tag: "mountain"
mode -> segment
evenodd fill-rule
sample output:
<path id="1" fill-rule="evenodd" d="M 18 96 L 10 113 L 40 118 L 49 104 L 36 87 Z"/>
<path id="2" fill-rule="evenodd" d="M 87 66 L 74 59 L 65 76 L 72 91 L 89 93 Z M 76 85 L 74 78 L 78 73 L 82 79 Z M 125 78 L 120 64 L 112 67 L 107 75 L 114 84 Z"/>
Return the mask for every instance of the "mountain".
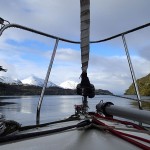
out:
<path id="1" fill-rule="evenodd" d="M 75 91 L 76 94 L 76 87 L 78 83 L 73 81 L 68 81 L 70 80 L 66 81 L 60 84 L 59 87 L 61 87 L 65 89 L 71 89 Z M 111 95 L 114 94 L 109 91 L 108 90 L 96 89 L 95 92 L 96 95 Z"/>
<path id="2" fill-rule="evenodd" d="M 18 85 L 14 84 L 12 85 L 4 83 L 0 83 L 0 96 L 3 95 L 1 96 L 8 95 L 40 95 L 42 90 L 42 87 L 38 86 L 30 85 Z M 63 89 L 59 87 L 49 87 L 45 89 L 45 93 L 43 94 L 48 95 L 73 95 L 77 94 L 75 92 L 75 90 L 67 89 Z"/>
<path id="3" fill-rule="evenodd" d="M 0 82 L 12 85 L 12 84 L 21 85 L 22 85 L 22 82 L 18 79 L 14 79 L 11 77 L 0 76 Z"/>
<path id="4" fill-rule="evenodd" d="M 23 80 L 21 80 L 22 83 L 26 85 L 31 85 L 38 86 L 42 87 L 44 83 L 44 79 L 39 78 L 35 76 L 31 76 Z M 47 85 L 47 87 L 57 87 L 57 85 L 49 81 Z"/>
<path id="5" fill-rule="evenodd" d="M 148 74 L 148 75 L 137 80 L 138 88 L 139 86 L 139 91 L 140 95 L 145 96 L 150 96 L 150 74 Z M 135 91 L 133 84 L 133 82 L 125 92 L 126 95 L 135 95 L 136 94 Z"/>
<path id="6" fill-rule="evenodd" d="M 113 95 L 113 93 L 109 92 L 111 91 L 100 89 L 96 89 L 95 92 L 96 95 Z"/>
<path id="7" fill-rule="evenodd" d="M 3 83 L 13 85 L 13 84 L 18 85 L 31 85 L 38 86 L 42 87 L 44 83 L 44 79 L 42 79 L 32 75 L 32 76 L 29 77 L 23 80 L 15 79 L 14 79 L 11 77 L 0 76 L 0 82 Z M 57 85 L 49 81 L 47 85 L 47 87 L 57 87 Z"/>
<path id="8" fill-rule="evenodd" d="M 0 79 L 0 95 L 40 95 L 42 90 L 42 85 L 43 87 L 44 80 L 39 78 L 35 76 L 31 76 L 25 79 L 20 81 L 20 80 L 7 77 L 1 76 Z M 76 87 L 78 83 L 73 81 L 65 81 L 58 86 L 55 84 L 51 82 L 48 82 L 48 85 L 45 91 L 45 95 L 76 95 Z M 97 88 L 95 92 L 97 96 L 98 95 L 111 95 L 112 93 L 106 90 L 98 89 Z"/>
<path id="9" fill-rule="evenodd" d="M 66 81 L 60 84 L 59 86 L 65 89 L 76 89 L 76 87 L 78 83 L 73 81 L 67 80 L 69 81 Z"/>

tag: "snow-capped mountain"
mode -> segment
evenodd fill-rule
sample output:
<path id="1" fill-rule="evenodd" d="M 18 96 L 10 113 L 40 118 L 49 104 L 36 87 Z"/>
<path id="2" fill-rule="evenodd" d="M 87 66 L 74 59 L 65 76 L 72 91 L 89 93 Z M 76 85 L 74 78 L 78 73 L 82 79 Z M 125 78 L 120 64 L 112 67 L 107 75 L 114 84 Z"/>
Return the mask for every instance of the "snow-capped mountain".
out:
<path id="1" fill-rule="evenodd" d="M 39 78 L 35 76 L 31 76 L 23 80 L 20 81 L 24 84 L 32 85 L 39 86 L 41 86 L 42 87 L 44 83 L 44 79 Z M 55 86 L 56 88 L 57 85 L 49 81 L 47 85 L 47 87 L 51 87 Z"/>
<path id="2" fill-rule="evenodd" d="M 69 81 L 66 81 L 60 84 L 59 86 L 65 89 L 76 89 L 76 87 L 78 83 L 73 81 L 67 80 Z"/>
<path id="3" fill-rule="evenodd" d="M 13 84 L 22 85 L 22 82 L 18 79 L 14 78 L 14 79 L 11 77 L 0 76 L 0 82 L 8 84 Z"/>
<path id="4" fill-rule="evenodd" d="M 33 75 L 29 77 L 22 80 L 16 79 L 14 79 L 10 77 L 0 76 L 0 82 L 8 84 L 24 85 L 31 85 L 38 86 L 42 87 L 44 83 L 44 79 L 39 78 Z M 76 87 L 78 83 L 73 81 L 67 80 L 69 81 L 66 81 L 62 83 L 58 86 L 55 84 L 49 81 L 47 85 L 47 87 L 60 87 L 66 89 L 76 89 Z"/>

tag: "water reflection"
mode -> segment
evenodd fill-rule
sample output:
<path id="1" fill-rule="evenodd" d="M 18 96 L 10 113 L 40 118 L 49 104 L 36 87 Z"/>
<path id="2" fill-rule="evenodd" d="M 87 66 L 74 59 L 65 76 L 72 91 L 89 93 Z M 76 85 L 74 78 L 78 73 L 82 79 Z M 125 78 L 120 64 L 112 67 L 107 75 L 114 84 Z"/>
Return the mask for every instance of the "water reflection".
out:
<path id="1" fill-rule="evenodd" d="M 62 96 L 61 99 L 60 103 L 60 107 L 58 108 L 60 108 L 60 112 L 63 113 L 69 113 L 67 112 L 73 113 L 72 110 L 74 110 L 74 106 L 77 102 L 77 104 L 81 103 L 80 98 L 79 96 L 76 100 L 74 96 L 68 96 L 70 97 L 66 96 Z"/>
<path id="2" fill-rule="evenodd" d="M 4 116 L 5 114 L 6 119 L 14 120 L 24 125 L 35 124 L 36 120 L 36 110 L 39 98 L 39 96 L 23 96 L 21 97 L 5 97 L 1 98 L 0 96 L 0 101 L 6 103 L 6 105 L 0 106 L 0 111 Z M 77 104 L 81 104 L 82 102 L 82 97 L 80 96 L 45 96 L 42 104 L 41 111 L 41 123 L 57 120 L 67 117 L 73 114 L 74 112 L 74 105 Z M 90 108 L 89 111 L 95 111 L 95 107 L 97 103 L 98 104 L 101 99 L 105 102 L 113 102 L 115 106 L 116 105 L 127 107 L 135 107 L 135 105 L 129 100 L 113 97 L 111 96 L 101 95 L 96 97 L 92 99 L 87 100 Z M 148 103 L 148 108 L 150 108 L 150 103 Z"/>
<path id="3" fill-rule="evenodd" d="M 29 101 L 25 100 L 21 102 L 20 111 L 22 113 L 28 113 L 28 114 L 32 113 L 32 101 Z"/>
<path id="4" fill-rule="evenodd" d="M 15 96 L 14 97 L 10 96 L 12 97 L 0 97 L 0 102 L 2 103 L 6 103 L 4 104 L 6 105 L 0 106 L 0 112 L 4 115 L 6 119 L 10 120 L 14 120 L 17 121 L 22 124 L 26 124 L 35 123 L 35 119 L 32 118 L 35 118 L 35 108 L 37 104 L 33 104 L 37 102 L 35 99 L 36 99 L 36 96 L 23 96 L 19 97 Z"/>

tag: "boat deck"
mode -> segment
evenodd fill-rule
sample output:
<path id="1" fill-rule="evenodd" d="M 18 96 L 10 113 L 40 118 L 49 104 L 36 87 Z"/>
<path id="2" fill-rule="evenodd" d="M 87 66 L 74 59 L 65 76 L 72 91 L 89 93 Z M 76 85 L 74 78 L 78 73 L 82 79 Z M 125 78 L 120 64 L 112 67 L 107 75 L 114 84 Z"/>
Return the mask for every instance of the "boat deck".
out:
<path id="1" fill-rule="evenodd" d="M 117 149 L 125 150 L 129 149 L 130 150 L 136 150 L 141 149 L 136 146 L 114 135 L 106 129 L 100 126 L 98 127 L 94 126 L 90 127 L 88 125 L 84 127 L 74 128 L 58 132 L 53 133 L 49 133 L 42 135 L 33 137 L 25 138 L 17 140 L 1 143 L 0 149 L 3 150 L 13 149 L 22 150 L 26 149 L 31 150 L 42 150 L 40 149 L 48 150 L 52 149 L 67 150 L 80 150 L 78 149 L 95 150 L 99 149 L 106 150 L 119 150 Z M 140 132 L 139 133 L 137 129 L 132 128 L 132 126 L 123 125 L 120 123 L 115 121 L 105 120 L 102 118 L 97 118 L 97 120 L 102 122 L 106 124 L 111 128 L 126 133 L 130 133 L 130 134 L 145 138 L 145 139 L 150 140 L 150 138 L 149 133 L 144 133 Z M 64 122 L 53 124 L 43 127 L 26 130 L 25 131 L 21 131 L 18 135 L 22 135 L 30 133 L 43 132 L 50 130 L 54 130 L 60 128 L 71 126 L 78 124 L 84 120 L 80 120 Z M 140 143 L 142 143 L 149 147 L 150 143 L 146 143 L 140 141 Z"/>
<path id="2" fill-rule="evenodd" d="M 129 149 L 130 150 L 138 150 L 139 148 L 121 139 L 114 136 L 107 132 L 98 130 L 99 129 L 89 129 L 85 130 L 72 130 L 59 133 L 33 138 L 25 139 L 27 140 L 16 141 L 12 143 L 1 145 L 0 148 L 2 150 L 6 150 L 11 149 L 16 150 L 14 149 L 21 150 L 27 150 L 25 149 L 32 150 L 42 150 L 40 149 L 48 150 L 52 149 L 67 150 L 80 150 L 78 149 L 87 150 L 95 150 L 99 149 L 106 150 L 119 150 L 117 149 L 125 150 Z"/>

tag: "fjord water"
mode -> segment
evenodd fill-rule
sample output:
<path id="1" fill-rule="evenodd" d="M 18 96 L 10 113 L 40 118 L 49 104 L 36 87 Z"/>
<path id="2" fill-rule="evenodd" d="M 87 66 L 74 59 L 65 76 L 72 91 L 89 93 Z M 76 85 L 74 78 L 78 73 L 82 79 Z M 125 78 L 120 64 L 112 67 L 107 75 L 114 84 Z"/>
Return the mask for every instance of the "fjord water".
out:
<path id="1" fill-rule="evenodd" d="M 36 120 L 36 116 L 37 106 L 39 98 L 39 96 L 9 96 L 5 97 L 0 97 L 0 102 L 4 104 L 0 106 L 0 113 L 2 113 L 5 117 L 5 119 L 14 120 L 20 123 L 24 126 L 24 125 L 28 125 L 35 124 Z M 59 120 L 74 114 L 74 105 L 77 104 L 81 104 L 82 102 L 82 97 L 80 96 L 70 96 L 66 95 L 68 96 L 45 96 L 42 104 L 40 116 L 41 116 L 41 123 L 49 122 Z M 105 102 L 111 102 L 115 104 L 115 105 L 127 107 L 130 108 L 135 106 L 131 104 L 131 100 L 116 97 L 105 95 L 97 95 L 96 97 L 92 99 L 88 99 L 89 111 L 95 111 L 95 106 L 102 100 Z"/>

